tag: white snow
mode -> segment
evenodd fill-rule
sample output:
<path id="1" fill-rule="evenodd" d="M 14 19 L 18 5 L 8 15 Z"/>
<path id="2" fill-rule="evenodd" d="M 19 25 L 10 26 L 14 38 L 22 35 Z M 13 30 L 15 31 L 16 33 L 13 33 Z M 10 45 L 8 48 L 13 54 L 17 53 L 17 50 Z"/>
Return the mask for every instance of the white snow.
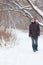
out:
<path id="1" fill-rule="evenodd" d="M 0 48 L 0 65 L 43 65 L 43 36 L 42 34 L 39 38 L 38 44 L 39 48 L 37 49 L 40 51 L 34 52 L 32 51 L 31 42 L 31 38 L 28 37 L 28 31 L 27 33 L 19 30 L 16 30 L 17 38 L 15 47 L 10 48 L 6 47 Z"/>
<path id="2" fill-rule="evenodd" d="M 31 4 L 34 9 L 43 17 L 43 11 L 38 8 L 38 7 L 33 4 L 31 0 L 28 0 Z"/>
<path id="3" fill-rule="evenodd" d="M 43 11 L 38 8 L 38 7 L 34 5 L 34 9 L 43 17 Z"/>

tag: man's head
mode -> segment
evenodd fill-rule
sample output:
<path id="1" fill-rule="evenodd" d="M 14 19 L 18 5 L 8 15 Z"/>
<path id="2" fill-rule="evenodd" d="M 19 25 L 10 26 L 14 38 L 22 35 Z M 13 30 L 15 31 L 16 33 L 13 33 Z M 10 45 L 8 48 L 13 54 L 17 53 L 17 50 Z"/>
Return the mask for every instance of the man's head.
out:
<path id="1" fill-rule="evenodd" d="M 37 19 L 33 18 L 31 20 L 32 23 L 36 22 L 36 20 Z"/>

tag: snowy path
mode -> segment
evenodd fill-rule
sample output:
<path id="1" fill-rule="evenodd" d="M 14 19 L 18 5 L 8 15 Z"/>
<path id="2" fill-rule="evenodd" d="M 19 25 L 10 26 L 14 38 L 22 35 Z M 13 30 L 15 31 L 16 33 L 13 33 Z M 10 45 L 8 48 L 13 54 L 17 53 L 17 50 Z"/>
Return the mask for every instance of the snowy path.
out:
<path id="1" fill-rule="evenodd" d="M 31 45 L 31 38 L 28 37 L 28 33 L 25 33 L 21 31 L 17 30 L 16 29 L 17 34 L 16 32 L 17 36 L 16 46 L 13 48 L 0 48 L 0 65 L 43 65 L 43 36 L 40 36 L 39 41 L 39 51 L 35 52 L 35 54 L 32 50 Z"/>

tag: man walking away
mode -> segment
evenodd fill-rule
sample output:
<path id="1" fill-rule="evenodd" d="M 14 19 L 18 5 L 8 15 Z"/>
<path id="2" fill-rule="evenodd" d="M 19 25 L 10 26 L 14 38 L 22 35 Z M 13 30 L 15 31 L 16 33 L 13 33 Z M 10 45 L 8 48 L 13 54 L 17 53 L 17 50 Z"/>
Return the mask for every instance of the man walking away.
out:
<path id="1" fill-rule="evenodd" d="M 38 23 L 37 23 L 35 18 L 32 18 L 31 23 L 29 26 L 29 36 L 31 37 L 32 41 L 32 47 L 34 52 L 38 51 L 38 36 L 40 36 L 40 28 Z"/>

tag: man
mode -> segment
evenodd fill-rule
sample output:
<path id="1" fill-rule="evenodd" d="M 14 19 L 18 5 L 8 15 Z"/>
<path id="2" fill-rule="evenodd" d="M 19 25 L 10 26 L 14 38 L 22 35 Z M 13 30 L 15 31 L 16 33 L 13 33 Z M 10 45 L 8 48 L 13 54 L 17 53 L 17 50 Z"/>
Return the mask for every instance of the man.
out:
<path id="1" fill-rule="evenodd" d="M 38 36 L 40 36 L 40 28 L 38 23 L 37 23 L 35 18 L 32 18 L 31 23 L 29 26 L 29 36 L 31 37 L 32 41 L 32 47 L 34 52 L 38 51 Z"/>

